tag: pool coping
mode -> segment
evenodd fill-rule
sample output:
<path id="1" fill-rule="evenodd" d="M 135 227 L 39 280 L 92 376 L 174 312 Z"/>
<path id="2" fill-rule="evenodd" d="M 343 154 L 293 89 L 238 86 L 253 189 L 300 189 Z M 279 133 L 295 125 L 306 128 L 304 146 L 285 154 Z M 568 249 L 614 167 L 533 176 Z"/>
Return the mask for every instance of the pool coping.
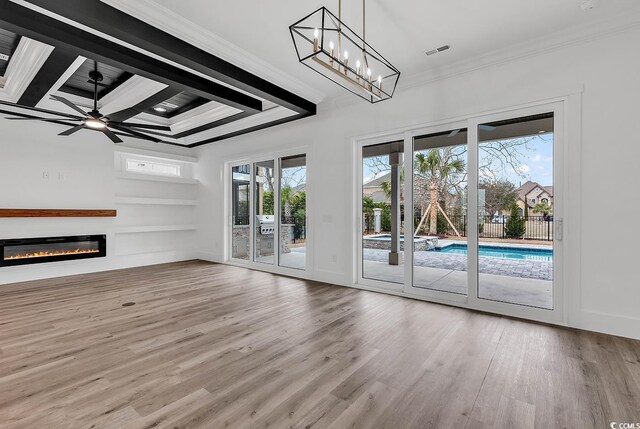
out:
<path id="1" fill-rule="evenodd" d="M 518 249 L 522 250 L 526 249 L 533 250 L 538 250 L 553 251 L 553 245 L 522 244 L 516 243 L 488 242 L 479 242 L 478 244 L 482 246 L 489 247 L 511 249 Z M 436 246 L 437 249 L 441 249 L 455 244 L 463 244 L 468 246 L 468 241 L 448 240 L 439 240 L 438 246 Z"/>

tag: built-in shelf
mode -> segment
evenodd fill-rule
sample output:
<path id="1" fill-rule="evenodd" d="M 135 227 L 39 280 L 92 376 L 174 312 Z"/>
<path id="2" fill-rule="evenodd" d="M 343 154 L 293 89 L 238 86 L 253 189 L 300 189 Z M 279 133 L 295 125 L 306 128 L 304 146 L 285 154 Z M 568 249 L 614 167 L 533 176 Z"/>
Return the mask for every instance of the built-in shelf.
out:
<path id="1" fill-rule="evenodd" d="M 185 206 L 193 206 L 197 205 L 197 200 L 183 199 L 150 198 L 134 197 L 115 197 L 115 203 L 123 205 L 162 205 Z"/>
<path id="2" fill-rule="evenodd" d="M 119 179 L 135 180 L 150 181 L 165 182 L 185 184 L 197 184 L 198 180 L 190 178 L 181 177 L 161 176 L 152 175 L 146 174 L 142 174 L 126 173 L 120 172 L 116 173 L 115 177 Z"/>
<path id="3" fill-rule="evenodd" d="M 156 225 L 154 226 L 136 226 L 118 227 L 113 231 L 117 234 L 142 233 L 160 232 L 181 231 L 188 231 L 197 230 L 197 225 Z"/>
<path id="4" fill-rule="evenodd" d="M 6 208 L 8 209 L 0 209 L 0 218 L 18 218 L 41 217 L 115 217 L 118 212 L 114 209 L 12 209 Z"/>

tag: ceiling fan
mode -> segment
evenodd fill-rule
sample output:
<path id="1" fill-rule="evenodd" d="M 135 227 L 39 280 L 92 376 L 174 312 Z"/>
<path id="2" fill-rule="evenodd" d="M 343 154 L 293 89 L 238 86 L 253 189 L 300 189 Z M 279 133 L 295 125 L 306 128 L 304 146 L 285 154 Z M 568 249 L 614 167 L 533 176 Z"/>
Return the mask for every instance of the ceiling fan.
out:
<path id="1" fill-rule="evenodd" d="M 125 122 L 115 121 L 111 121 L 99 112 L 97 104 L 98 98 L 98 86 L 105 86 L 100 83 L 103 79 L 103 75 L 98 71 L 97 62 L 94 62 L 94 70 L 89 73 L 89 82 L 93 83 L 94 87 L 93 96 L 93 110 L 86 112 L 80 107 L 63 97 L 51 94 L 51 98 L 64 104 L 82 115 L 78 116 L 49 111 L 45 112 L 64 116 L 64 121 L 74 120 L 80 122 L 71 128 L 58 134 L 66 137 L 82 129 L 90 129 L 103 132 L 114 144 L 123 142 L 113 130 L 116 130 L 126 135 L 156 142 L 161 142 L 162 140 L 134 129 L 146 130 L 170 131 L 171 129 L 166 126 Z M 5 119 L 16 120 L 37 120 L 69 125 L 74 125 L 61 122 L 61 118 L 46 118 L 16 113 L 16 117 L 8 117 Z M 15 114 L 11 112 L 4 113 Z"/>

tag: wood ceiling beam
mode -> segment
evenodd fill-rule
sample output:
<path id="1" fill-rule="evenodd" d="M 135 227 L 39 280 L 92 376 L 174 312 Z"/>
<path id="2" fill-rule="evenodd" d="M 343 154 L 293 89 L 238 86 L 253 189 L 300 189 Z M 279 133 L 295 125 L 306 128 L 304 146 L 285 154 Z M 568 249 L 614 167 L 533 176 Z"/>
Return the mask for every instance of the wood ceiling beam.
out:
<path id="1" fill-rule="evenodd" d="M 249 112 L 257 113 L 262 110 L 262 102 L 255 98 L 172 65 L 96 35 L 14 3 L 9 0 L 0 0 L 0 26 L 10 31 L 89 58 L 112 65 L 126 71 L 164 83 L 175 88 Z M 119 22 L 114 26 L 125 28 L 126 22 Z M 69 3 L 68 8 L 74 7 Z M 51 2 L 47 6 L 54 6 Z M 92 4 L 102 2 L 90 2 Z"/>
<path id="2" fill-rule="evenodd" d="M 160 103 L 167 100 L 181 92 L 172 87 L 168 87 L 138 103 L 130 108 L 109 114 L 107 115 L 111 121 L 119 121 L 121 122 L 131 118 Z"/>
<path id="3" fill-rule="evenodd" d="M 126 42 L 167 59 L 212 77 L 220 81 L 292 110 L 304 116 L 316 114 L 316 105 L 309 101 L 216 56 L 121 11 L 98 0 L 67 0 L 60 2 L 45 0 L 28 0 L 28 2 Z"/>
<path id="4" fill-rule="evenodd" d="M 78 57 L 77 54 L 60 49 L 55 48 L 49 56 L 34 78 L 30 83 L 25 91 L 18 100 L 17 104 L 31 107 L 35 107 L 47 94 L 61 76 L 65 73 Z"/>

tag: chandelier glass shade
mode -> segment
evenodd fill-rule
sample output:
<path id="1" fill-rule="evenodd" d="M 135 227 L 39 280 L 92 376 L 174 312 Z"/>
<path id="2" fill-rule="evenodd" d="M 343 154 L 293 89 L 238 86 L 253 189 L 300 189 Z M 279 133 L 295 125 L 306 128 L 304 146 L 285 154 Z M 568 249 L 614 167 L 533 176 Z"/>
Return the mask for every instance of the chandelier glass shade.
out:
<path id="1" fill-rule="evenodd" d="M 391 98 L 395 91 L 401 72 L 380 54 L 325 7 L 321 7 L 289 27 L 298 58 L 300 62 L 351 92 L 373 103 Z"/>

